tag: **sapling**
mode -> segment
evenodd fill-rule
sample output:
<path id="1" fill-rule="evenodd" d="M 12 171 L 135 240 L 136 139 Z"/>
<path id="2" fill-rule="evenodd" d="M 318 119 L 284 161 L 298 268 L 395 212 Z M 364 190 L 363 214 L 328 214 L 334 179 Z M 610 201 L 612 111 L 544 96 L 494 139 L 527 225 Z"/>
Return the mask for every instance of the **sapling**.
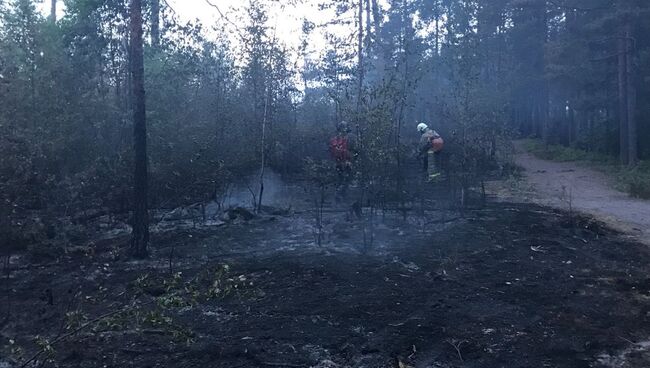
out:
<path id="1" fill-rule="evenodd" d="M 314 204 L 316 209 L 315 214 L 317 230 L 317 244 L 322 247 L 323 233 L 323 220 L 324 208 L 326 201 L 326 195 L 328 187 L 332 185 L 335 179 L 334 175 L 335 169 L 329 161 L 315 161 L 312 159 L 305 160 L 308 177 L 311 182 L 315 184 L 317 191 L 312 194 L 314 198 Z"/>

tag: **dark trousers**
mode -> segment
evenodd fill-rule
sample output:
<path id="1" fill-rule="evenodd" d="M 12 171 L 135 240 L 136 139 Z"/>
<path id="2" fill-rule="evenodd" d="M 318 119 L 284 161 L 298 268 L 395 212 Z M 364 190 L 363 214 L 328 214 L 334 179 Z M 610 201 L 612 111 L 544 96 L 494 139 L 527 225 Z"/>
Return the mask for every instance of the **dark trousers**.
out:
<path id="1" fill-rule="evenodd" d="M 353 176 L 352 167 L 351 162 L 347 161 L 342 162 L 337 162 L 336 166 L 337 176 L 336 191 L 337 197 L 344 198 L 347 194 L 348 188 L 352 180 Z"/>
<path id="2" fill-rule="evenodd" d="M 427 151 L 424 156 L 423 161 L 423 172 L 428 176 L 434 175 L 440 173 L 441 165 L 441 157 L 440 152 Z"/>

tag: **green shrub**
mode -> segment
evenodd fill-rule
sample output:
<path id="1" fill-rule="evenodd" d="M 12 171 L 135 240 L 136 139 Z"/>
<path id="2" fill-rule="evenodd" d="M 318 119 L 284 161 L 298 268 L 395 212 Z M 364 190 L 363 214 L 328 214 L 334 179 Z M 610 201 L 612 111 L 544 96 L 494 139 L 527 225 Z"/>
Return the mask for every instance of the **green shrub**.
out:
<path id="1" fill-rule="evenodd" d="M 559 145 L 545 145 L 542 141 L 538 140 L 529 139 L 524 141 L 524 148 L 529 152 L 540 158 L 553 161 L 564 162 L 586 161 L 602 163 L 608 165 L 615 164 L 616 160 L 614 157 L 600 153 L 587 151 L 570 147 Z"/>
<path id="2" fill-rule="evenodd" d="M 632 196 L 637 198 L 650 199 L 650 168 L 647 162 L 643 162 L 633 168 L 623 169 L 621 171 L 621 180 L 625 186 L 625 190 Z"/>

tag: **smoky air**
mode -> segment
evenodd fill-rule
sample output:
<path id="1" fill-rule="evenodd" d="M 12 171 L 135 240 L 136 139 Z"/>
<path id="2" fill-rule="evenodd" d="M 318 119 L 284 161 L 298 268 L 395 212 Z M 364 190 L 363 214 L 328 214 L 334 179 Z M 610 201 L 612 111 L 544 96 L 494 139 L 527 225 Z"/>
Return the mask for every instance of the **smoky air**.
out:
<path id="1" fill-rule="evenodd" d="M 639 0 L 0 0 L 0 368 L 186 367 L 245 368 L 507 368 L 650 368 L 650 38 L 650 1 Z"/>

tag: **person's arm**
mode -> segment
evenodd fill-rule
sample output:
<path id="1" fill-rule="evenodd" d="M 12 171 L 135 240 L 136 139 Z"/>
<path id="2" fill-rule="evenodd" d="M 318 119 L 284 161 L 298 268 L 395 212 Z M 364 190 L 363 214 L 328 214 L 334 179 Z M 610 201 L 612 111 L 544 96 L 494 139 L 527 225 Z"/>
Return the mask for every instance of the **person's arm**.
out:
<path id="1" fill-rule="evenodd" d="M 419 145 L 418 156 L 420 156 L 426 153 L 430 148 L 430 143 L 428 135 L 426 133 L 422 135 Z"/>

